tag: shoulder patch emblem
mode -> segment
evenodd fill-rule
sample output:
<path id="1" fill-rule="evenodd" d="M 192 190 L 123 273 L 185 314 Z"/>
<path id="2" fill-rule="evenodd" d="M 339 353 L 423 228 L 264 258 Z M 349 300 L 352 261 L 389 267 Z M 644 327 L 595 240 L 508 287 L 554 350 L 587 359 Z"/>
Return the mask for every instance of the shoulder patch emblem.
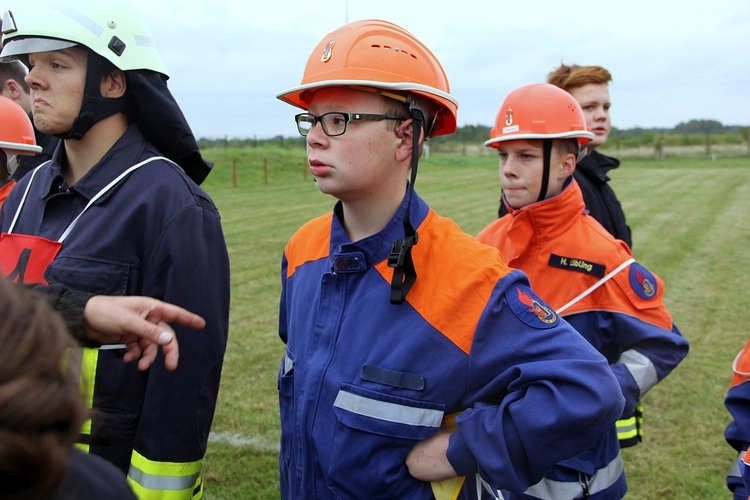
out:
<path id="1" fill-rule="evenodd" d="M 555 254 L 551 254 L 548 261 L 548 265 L 559 268 L 568 270 L 581 272 L 598 277 L 603 277 L 605 273 L 605 266 L 602 264 L 595 263 L 581 259 L 561 256 Z"/>
<path id="2" fill-rule="evenodd" d="M 558 316 L 554 310 L 543 302 L 528 286 L 522 285 L 514 285 L 506 291 L 505 295 L 507 301 L 515 315 L 522 321 L 533 328 L 548 328 L 558 324 Z"/>
<path id="3" fill-rule="evenodd" d="M 635 262 L 630 266 L 629 273 L 629 282 L 634 292 L 641 298 L 645 300 L 653 299 L 657 294 L 657 281 L 653 274 L 640 264 Z"/>

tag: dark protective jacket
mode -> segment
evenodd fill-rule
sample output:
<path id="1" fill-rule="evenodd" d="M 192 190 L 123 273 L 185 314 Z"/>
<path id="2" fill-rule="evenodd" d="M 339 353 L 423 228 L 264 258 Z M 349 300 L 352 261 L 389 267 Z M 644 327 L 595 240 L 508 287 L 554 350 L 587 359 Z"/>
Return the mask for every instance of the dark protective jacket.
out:
<path id="1" fill-rule="evenodd" d="M 58 148 L 50 162 L 22 179 L 4 205 L 0 217 L 1 232 L 7 232 L 16 213 L 18 217 L 13 232 L 57 240 L 89 202 L 93 201 L 65 240 L 60 252 L 47 268 L 43 277 L 52 285 L 59 283 L 71 289 L 97 294 L 150 296 L 180 306 L 203 316 L 208 324 L 201 332 L 174 324 L 180 346 L 181 361 L 176 371 L 167 372 L 161 354 L 149 371 L 139 372 L 135 363 L 122 362 L 123 350 L 112 346 L 82 350 L 83 382 L 89 404 L 97 411 L 85 427 L 81 447 L 110 461 L 123 471 L 140 497 L 191 498 L 202 494 L 201 465 L 215 408 L 228 330 L 229 292 L 229 260 L 218 212 L 210 197 L 175 164 L 160 157 L 158 152 L 133 124 L 97 165 L 70 188 L 61 173 L 66 161 L 64 148 Z M 112 182 L 112 186 L 98 200 L 93 198 Z M 141 167 L 126 174 L 129 167 L 146 162 Z"/>
<path id="2" fill-rule="evenodd" d="M 577 164 L 574 177 L 579 184 L 585 204 L 591 216 L 595 219 L 612 235 L 628 244 L 632 248 L 631 230 L 626 223 L 625 215 L 618 199 L 609 184 L 608 172 L 619 167 L 620 163 L 617 159 L 604 155 L 594 150 Z"/>

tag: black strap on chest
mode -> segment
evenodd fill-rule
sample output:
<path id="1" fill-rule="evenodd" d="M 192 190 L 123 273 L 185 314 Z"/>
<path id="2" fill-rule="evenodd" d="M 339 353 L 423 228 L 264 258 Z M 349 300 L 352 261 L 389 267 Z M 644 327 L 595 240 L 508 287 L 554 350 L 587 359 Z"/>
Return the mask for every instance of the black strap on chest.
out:
<path id="1" fill-rule="evenodd" d="M 392 249 L 388 259 L 388 265 L 394 269 L 391 285 L 390 304 L 403 304 L 408 293 L 416 280 L 417 276 L 411 253 L 412 247 L 418 243 L 418 235 L 411 223 L 410 218 L 411 203 L 417 172 L 419 157 L 419 137 L 423 119 L 421 112 L 412 109 L 413 127 L 413 136 L 411 166 L 411 177 L 409 186 L 408 199 L 403 221 L 404 231 L 404 238 L 399 238 L 393 242 Z"/>

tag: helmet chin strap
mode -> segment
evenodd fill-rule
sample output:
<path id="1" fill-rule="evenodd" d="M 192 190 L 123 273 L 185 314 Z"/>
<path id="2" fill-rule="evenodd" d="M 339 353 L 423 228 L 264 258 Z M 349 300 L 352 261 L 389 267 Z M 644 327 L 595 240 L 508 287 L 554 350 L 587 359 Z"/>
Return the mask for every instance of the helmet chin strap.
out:
<path id="1" fill-rule="evenodd" d="M 542 182 L 539 197 L 537 202 L 543 201 L 546 197 L 548 188 L 550 169 L 551 171 L 551 156 L 553 141 L 553 139 L 543 139 L 543 171 Z"/>
<path id="2" fill-rule="evenodd" d="M 59 138 L 81 140 L 90 128 L 103 119 L 119 112 L 125 112 L 127 108 L 127 95 L 115 99 L 103 97 L 101 93 L 101 80 L 104 69 L 105 71 L 104 59 L 99 56 L 92 51 L 87 49 L 88 55 L 85 86 L 80 111 L 70 130 L 61 134 L 54 134 Z"/>
<path id="3" fill-rule="evenodd" d="M 388 259 L 388 265 L 394 269 L 391 285 L 390 303 L 398 305 L 403 304 L 408 293 L 415 282 L 417 277 L 411 253 L 412 248 L 418 241 L 418 235 L 410 222 L 410 209 L 417 173 L 419 157 L 419 139 L 424 119 L 420 109 L 412 108 L 410 112 L 413 122 L 413 134 L 411 164 L 411 177 L 409 185 L 408 199 L 403 222 L 404 230 L 404 238 L 399 238 L 393 242 L 392 249 Z"/>

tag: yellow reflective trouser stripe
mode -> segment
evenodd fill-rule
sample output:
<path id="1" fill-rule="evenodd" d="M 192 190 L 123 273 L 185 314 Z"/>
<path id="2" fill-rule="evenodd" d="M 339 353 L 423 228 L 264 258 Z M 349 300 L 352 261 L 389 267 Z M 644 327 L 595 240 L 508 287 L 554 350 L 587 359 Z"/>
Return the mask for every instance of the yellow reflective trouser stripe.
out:
<path id="1" fill-rule="evenodd" d="M 86 348 L 81 349 L 76 349 L 73 356 L 80 356 L 81 368 L 79 378 L 79 385 L 84 401 L 89 409 L 93 408 L 94 391 L 99 352 L 98 349 Z M 81 433 L 85 438 L 86 442 L 90 440 L 92 424 L 91 418 L 87 418 L 82 425 Z M 88 443 L 76 443 L 75 446 L 79 449 L 85 452 L 89 453 L 90 445 Z"/>
<path id="2" fill-rule="evenodd" d="M 618 420 L 616 423 L 618 438 L 622 440 L 630 439 L 636 437 L 638 434 L 638 430 L 636 426 L 636 417 L 633 415 L 632 417 L 624 419 Z"/>
<path id="3" fill-rule="evenodd" d="M 166 500 L 189 499 L 200 499 L 203 495 L 201 472 L 202 460 L 191 462 L 158 462 L 149 460 L 134 450 L 132 456 L 130 468 L 128 474 L 128 482 L 139 499 L 162 499 Z"/>
<path id="4" fill-rule="evenodd" d="M 638 437 L 642 438 L 643 432 L 643 407 L 639 402 L 633 415 L 623 419 L 617 420 L 616 424 L 618 439 L 622 441 Z"/>

